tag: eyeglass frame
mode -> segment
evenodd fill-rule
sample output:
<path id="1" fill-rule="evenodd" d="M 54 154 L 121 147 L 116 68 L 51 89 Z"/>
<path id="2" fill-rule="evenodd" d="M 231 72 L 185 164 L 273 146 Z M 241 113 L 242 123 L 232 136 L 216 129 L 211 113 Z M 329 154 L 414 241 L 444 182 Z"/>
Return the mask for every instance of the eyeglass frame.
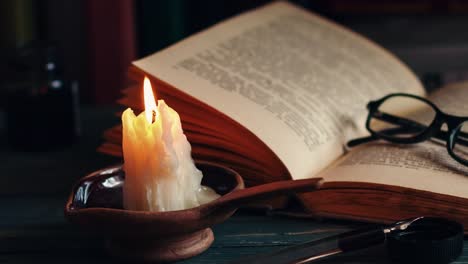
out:
<path id="1" fill-rule="evenodd" d="M 468 134 L 460 131 L 461 126 L 464 122 L 468 121 L 468 117 L 459 116 L 448 114 L 439 109 L 434 103 L 427 99 L 416 95 L 405 93 L 391 93 L 377 100 L 370 101 L 367 105 L 368 112 L 369 111 L 366 122 L 366 129 L 370 132 L 371 136 L 359 138 L 348 141 L 347 146 L 351 147 L 374 140 L 383 139 L 392 143 L 409 144 L 419 143 L 429 139 L 432 137 L 446 141 L 446 147 L 447 151 L 451 157 L 463 165 L 468 166 L 468 161 L 457 156 L 453 151 L 455 144 L 455 140 L 460 132 L 467 140 L 462 140 L 463 145 L 468 146 Z M 389 117 L 403 123 L 395 123 L 398 125 L 425 126 L 424 130 L 413 137 L 402 138 L 394 137 L 377 132 L 371 129 L 370 125 L 372 118 L 376 118 L 375 113 L 380 112 L 378 109 L 385 101 L 392 97 L 396 97 L 399 96 L 408 97 L 422 101 L 432 107 L 435 112 L 435 115 L 431 124 L 427 126 L 404 118 L 385 113 L 385 116 Z M 442 131 L 442 125 L 447 124 L 448 131 Z M 390 120 L 380 119 L 391 123 L 393 123 Z"/>

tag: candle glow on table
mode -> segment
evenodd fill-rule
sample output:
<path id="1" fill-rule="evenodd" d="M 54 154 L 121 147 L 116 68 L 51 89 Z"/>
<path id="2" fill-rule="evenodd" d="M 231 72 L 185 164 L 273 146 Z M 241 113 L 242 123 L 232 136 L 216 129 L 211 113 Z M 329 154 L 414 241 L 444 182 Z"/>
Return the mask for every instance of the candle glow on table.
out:
<path id="1" fill-rule="evenodd" d="M 130 210 L 157 211 L 167 211 L 188 209 L 213 200 L 220 196 L 211 189 L 201 185 L 202 172 L 197 169 L 191 156 L 191 146 L 183 132 L 179 115 L 162 100 L 155 101 L 150 81 L 145 76 L 144 83 L 144 91 L 145 111 L 136 116 L 129 107 L 122 113 L 124 170 L 126 175 L 123 190 L 123 198 L 124 208 Z"/>

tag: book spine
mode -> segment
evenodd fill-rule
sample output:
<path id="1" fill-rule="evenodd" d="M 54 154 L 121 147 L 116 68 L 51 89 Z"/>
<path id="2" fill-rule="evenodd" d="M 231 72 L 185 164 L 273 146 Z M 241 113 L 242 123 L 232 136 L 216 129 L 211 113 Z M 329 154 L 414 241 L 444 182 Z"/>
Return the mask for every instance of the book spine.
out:
<path id="1" fill-rule="evenodd" d="M 102 0 L 98 1 L 88 0 L 85 5 L 85 12 L 87 19 L 87 27 L 86 31 L 88 42 L 89 85 L 84 92 L 86 97 L 90 98 L 94 98 L 94 102 L 98 104 L 113 104 L 120 96 L 120 90 L 126 87 L 127 82 L 126 75 L 128 67 L 136 55 L 135 31 L 134 26 L 134 1 L 130 0 Z"/>

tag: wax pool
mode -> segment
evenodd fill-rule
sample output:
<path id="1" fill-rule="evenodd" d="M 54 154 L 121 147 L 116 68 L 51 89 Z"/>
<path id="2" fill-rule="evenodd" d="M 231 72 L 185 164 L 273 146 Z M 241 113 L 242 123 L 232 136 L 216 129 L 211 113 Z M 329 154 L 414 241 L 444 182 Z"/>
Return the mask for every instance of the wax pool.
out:
<path id="1" fill-rule="evenodd" d="M 153 121 L 149 123 L 144 111 L 136 117 L 130 108 L 126 109 L 122 115 L 123 135 L 124 170 L 126 175 L 123 191 L 123 198 L 124 208 L 129 210 L 162 211 L 180 210 L 195 207 L 220 197 L 211 189 L 201 185 L 202 173 L 196 168 L 191 155 L 191 147 L 182 129 L 178 113 L 168 106 L 163 100 L 159 100 Z"/>

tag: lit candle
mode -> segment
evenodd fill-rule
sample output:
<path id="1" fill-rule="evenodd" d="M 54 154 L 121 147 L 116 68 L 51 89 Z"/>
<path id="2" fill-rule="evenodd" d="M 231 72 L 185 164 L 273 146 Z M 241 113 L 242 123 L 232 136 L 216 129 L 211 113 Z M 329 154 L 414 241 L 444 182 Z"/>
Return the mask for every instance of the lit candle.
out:
<path id="1" fill-rule="evenodd" d="M 196 168 L 191 155 L 191 147 L 183 131 L 178 113 L 167 105 L 163 100 L 158 100 L 157 105 L 154 97 L 150 81 L 145 76 L 144 83 L 144 93 L 145 111 L 136 116 L 129 107 L 122 113 L 124 170 L 126 175 L 123 191 L 123 198 L 124 208 L 130 210 L 161 211 L 181 210 L 194 207 L 212 200 L 219 196 L 209 188 L 201 185 L 202 173 Z"/>

